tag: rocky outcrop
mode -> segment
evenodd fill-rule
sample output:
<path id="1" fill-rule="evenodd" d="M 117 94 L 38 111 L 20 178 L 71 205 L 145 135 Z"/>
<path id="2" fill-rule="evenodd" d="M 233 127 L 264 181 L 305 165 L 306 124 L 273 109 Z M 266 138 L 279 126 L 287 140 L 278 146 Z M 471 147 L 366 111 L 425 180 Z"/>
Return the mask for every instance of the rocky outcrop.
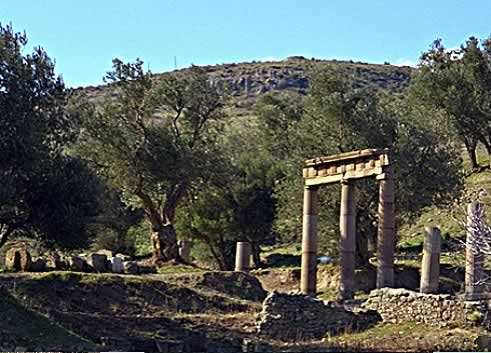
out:
<path id="1" fill-rule="evenodd" d="M 460 298 L 445 294 L 424 294 L 404 289 L 382 288 L 371 292 L 368 299 L 361 306 L 367 309 L 376 310 L 381 316 L 384 322 L 397 323 L 411 321 L 419 322 L 435 326 L 445 327 L 451 324 L 466 325 L 487 324 L 483 321 L 487 316 L 487 303 L 478 301 L 465 301 Z"/>
<path id="2" fill-rule="evenodd" d="M 332 335 L 348 330 L 350 331 L 362 329 L 369 327 L 381 320 L 380 316 L 374 311 L 363 311 L 355 312 L 346 310 L 344 306 L 331 302 L 327 302 L 300 294 L 289 294 L 273 292 L 265 299 L 258 326 L 258 335 L 265 336 L 285 341 L 300 341 L 324 338 L 328 334 Z"/>

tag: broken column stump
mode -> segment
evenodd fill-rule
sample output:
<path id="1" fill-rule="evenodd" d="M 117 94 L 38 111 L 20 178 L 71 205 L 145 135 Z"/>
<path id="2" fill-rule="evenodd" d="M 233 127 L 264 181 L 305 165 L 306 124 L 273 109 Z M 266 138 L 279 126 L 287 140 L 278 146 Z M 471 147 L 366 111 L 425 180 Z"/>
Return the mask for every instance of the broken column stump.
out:
<path id="1" fill-rule="evenodd" d="M 441 238 L 440 229 L 436 227 L 425 227 L 425 236 L 423 250 L 423 255 L 421 271 L 420 292 L 423 293 L 437 293 L 439 286 L 440 261 L 441 243 Z"/>

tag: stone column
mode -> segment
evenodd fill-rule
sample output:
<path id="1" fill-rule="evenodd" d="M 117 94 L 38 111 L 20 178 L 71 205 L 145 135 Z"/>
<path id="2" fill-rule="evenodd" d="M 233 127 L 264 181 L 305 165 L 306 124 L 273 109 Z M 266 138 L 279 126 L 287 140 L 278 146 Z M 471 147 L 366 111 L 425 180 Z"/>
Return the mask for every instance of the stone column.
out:
<path id="1" fill-rule="evenodd" d="M 250 267 L 251 247 L 250 243 L 246 242 L 237 242 L 236 249 L 236 254 L 235 271 L 248 272 Z"/>
<path id="2" fill-rule="evenodd" d="M 355 252 L 356 250 L 356 215 L 355 192 L 355 188 L 354 181 L 341 181 L 340 229 L 340 270 L 341 272 L 339 294 L 341 299 L 349 299 L 353 298 L 354 290 Z"/>
<path id="3" fill-rule="evenodd" d="M 437 293 L 439 286 L 440 261 L 441 243 L 441 238 L 440 229 L 436 227 L 425 227 L 425 236 L 423 250 L 423 255 L 421 272 L 420 291 L 422 293 Z"/>
<path id="4" fill-rule="evenodd" d="M 377 274 L 377 288 L 390 287 L 394 286 L 394 252 L 395 230 L 395 206 L 394 202 L 395 196 L 393 174 L 391 168 L 387 168 L 384 174 L 377 177 L 379 183 L 378 225 L 377 246 L 378 265 Z"/>
<path id="5" fill-rule="evenodd" d="M 466 300 L 480 300 L 483 289 L 482 276 L 484 256 L 475 245 L 476 241 L 473 237 L 477 236 L 472 230 L 475 214 L 482 205 L 477 202 L 473 202 L 467 205 L 467 224 L 466 247 L 465 279 L 465 296 Z"/>
<path id="6" fill-rule="evenodd" d="M 179 240 L 178 244 L 179 250 L 179 254 L 180 256 L 184 261 L 189 263 L 191 261 L 190 257 L 190 253 L 191 249 L 192 241 L 188 240 Z"/>
<path id="7" fill-rule="evenodd" d="M 315 295 L 316 291 L 317 250 L 317 232 L 318 210 L 318 187 L 314 187 L 306 186 L 304 190 L 303 221 L 302 244 L 301 282 L 300 287 L 301 292 L 307 295 Z"/>

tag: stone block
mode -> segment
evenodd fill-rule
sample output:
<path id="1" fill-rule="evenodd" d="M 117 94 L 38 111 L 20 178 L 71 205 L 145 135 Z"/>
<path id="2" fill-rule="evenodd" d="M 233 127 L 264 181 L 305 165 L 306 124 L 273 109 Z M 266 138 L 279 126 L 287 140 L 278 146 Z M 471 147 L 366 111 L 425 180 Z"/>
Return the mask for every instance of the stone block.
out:
<path id="1" fill-rule="evenodd" d="M 119 257 L 115 256 L 110 258 L 111 267 L 111 271 L 114 273 L 124 273 L 124 267 L 122 259 Z"/>
<path id="2" fill-rule="evenodd" d="M 88 264 L 93 267 L 94 271 L 99 273 L 108 272 L 108 263 L 107 256 L 103 254 L 95 253 L 88 255 Z"/>
<path id="3" fill-rule="evenodd" d="M 37 258 L 36 260 L 31 262 L 30 269 L 30 271 L 35 272 L 42 272 L 46 271 L 47 265 L 47 260 L 43 258 Z"/>
<path id="4" fill-rule="evenodd" d="M 24 247 L 15 247 L 8 250 L 5 256 L 5 266 L 8 271 L 20 272 L 18 271 L 24 272 L 29 271 L 32 262 L 30 252 Z"/>
<path id="5" fill-rule="evenodd" d="M 70 270 L 78 272 L 87 272 L 88 270 L 88 266 L 87 261 L 83 258 L 79 256 L 71 256 L 69 260 L 69 266 Z"/>
<path id="6" fill-rule="evenodd" d="M 139 267 L 137 263 L 133 261 L 124 261 L 123 263 L 124 271 L 125 273 L 130 274 L 139 274 Z"/>

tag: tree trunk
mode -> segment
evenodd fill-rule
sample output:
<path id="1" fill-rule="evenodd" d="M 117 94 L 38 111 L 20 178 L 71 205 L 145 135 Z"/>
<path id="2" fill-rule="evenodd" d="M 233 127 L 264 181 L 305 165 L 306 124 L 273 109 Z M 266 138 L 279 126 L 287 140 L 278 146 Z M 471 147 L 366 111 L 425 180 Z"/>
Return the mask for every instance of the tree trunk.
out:
<path id="1" fill-rule="evenodd" d="M 471 169 L 475 171 L 479 169 L 479 165 L 477 161 L 476 149 L 477 147 L 477 141 L 473 138 L 469 138 L 467 136 L 464 140 L 465 146 L 468 153 L 471 165 Z"/>
<path id="2" fill-rule="evenodd" d="M 178 248 L 176 234 L 173 224 L 167 223 L 169 224 L 158 225 L 157 228 L 154 224 L 152 231 L 151 239 L 153 251 L 152 250 L 154 261 L 168 261 L 175 260 L 180 261 L 179 253 Z"/>

